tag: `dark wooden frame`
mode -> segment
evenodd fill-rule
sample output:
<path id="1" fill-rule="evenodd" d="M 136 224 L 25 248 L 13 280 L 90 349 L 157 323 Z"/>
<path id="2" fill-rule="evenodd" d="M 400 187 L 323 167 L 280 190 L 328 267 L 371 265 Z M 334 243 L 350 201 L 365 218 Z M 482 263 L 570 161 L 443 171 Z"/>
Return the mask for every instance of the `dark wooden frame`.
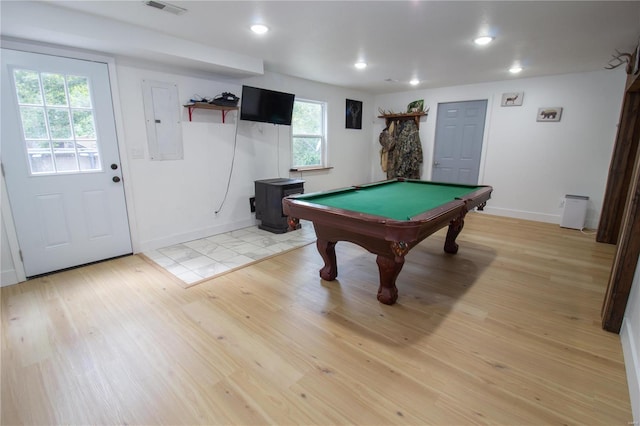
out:
<path id="1" fill-rule="evenodd" d="M 346 99 L 345 114 L 345 128 L 350 129 L 355 129 L 359 130 L 362 129 L 363 111 L 363 102 L 358 100 Z M 352 110 L 353 105 L 358 107 L 357 111 Z"/>
<path id="2" fill-rule="evenodd" d="M 617 333 L 620 331 L 640 252 L 640 179 L 640 151 L 638 147 L 640 143 L 640 73 L 628 75 L 618 131 L 611 162 L 601 217 L 596 239 L 600 242 L 618 244 L 601 312 L 602 326 L 605 330 Z"/>

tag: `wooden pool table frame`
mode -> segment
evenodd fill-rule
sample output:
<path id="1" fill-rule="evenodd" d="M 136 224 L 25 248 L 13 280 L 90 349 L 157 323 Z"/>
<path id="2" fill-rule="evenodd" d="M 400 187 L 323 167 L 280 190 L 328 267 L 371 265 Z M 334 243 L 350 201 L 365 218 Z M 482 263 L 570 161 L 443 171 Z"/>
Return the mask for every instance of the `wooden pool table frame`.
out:
<path id="1" fill-rule="evenodd" d="M 356 244 L 377 255 L 376 263 L 379 269 L 380 280 L 377 297 L 381 303 L 392 305 L 397 301 L 398 293 L 395 283 L 404 263 L 404 258 L 410 249 L 432 234 L 444 227 L 449 226 L 443 251 L 453 254 L 457 253 L 458 245 L 455 241 L 464 226 L 464 216 L 474 208 L 483 209 L 492 192 L 492 186 L 481 186 L 476 190 L 406 220 L 398 220 L 312 203 L 313 196 L 329 193 L 321 192 L 304 195 L 302 199 L 292 196 L 283 199 L 283 211 L 289 218 L 290 226 L 295 226 L 301 218 L 313 222 L 317 238 L 317 248 L 325 263 L 319 272 L 322 280 L 333 281 L 338 276 L 335 248 L 337 241 L 346 241 Z M 391 180 L 351 187 L 329 192 L 342 192 L 400 181 L 419 182 L 423 181 L 398 178 Z M 435 182 L 424 182 L 428 184 L 449 185 Z"/>

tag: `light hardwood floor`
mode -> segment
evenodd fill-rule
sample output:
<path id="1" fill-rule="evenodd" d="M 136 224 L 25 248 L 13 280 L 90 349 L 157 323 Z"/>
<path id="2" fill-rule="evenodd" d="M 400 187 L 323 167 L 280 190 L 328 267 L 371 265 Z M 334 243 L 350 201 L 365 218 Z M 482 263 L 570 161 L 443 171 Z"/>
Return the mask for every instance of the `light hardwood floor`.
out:
<path id="1" fill-rule="evenodd" d="M 632 419 L 619 336 L 601 330 L 599 314 L 615 247 L 594 242 L 594 237 L 553 225 L 469 213 L 457 256 L 443 253 L 444 231 L 433 235 L 410 252 L 398 280 L 399 303 L 390 307 L 376 302 L 378 275 L 375 256 L 349 243 L 337 244 L 339 280 L 325 283 L 317 275 L 322 262 L 313 244 L 228 274 L 185 290 L 140 256 L 131 256 L 60 273 L 2 289 L 1 424 L 293 424 L 297 425 L 374 424 L 502 424 L 506 425 L 577 424 L 627 425 Z"/>

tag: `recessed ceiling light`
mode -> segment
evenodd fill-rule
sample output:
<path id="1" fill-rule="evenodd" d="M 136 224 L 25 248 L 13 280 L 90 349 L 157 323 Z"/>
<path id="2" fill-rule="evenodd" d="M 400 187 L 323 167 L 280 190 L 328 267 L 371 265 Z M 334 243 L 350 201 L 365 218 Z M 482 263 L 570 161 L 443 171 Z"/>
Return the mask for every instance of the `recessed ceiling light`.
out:
<path id="1" fill-rule="evenodd" d="M 419 84 L 420 82 L 419 80 L 414 78 L 415 79 L 410 80 L 409 84 L 414 85 L 414 86 Z"/>
<path id="2" fill-rule="evenodd" d="M 488 44 L 492 42 L 494 39 L 494 37 L 488 36 L 482 36 L 475 39 L 474 38 L 474 43 L 477 45 L 483 46 Z"/>
<path id="3" fill-rule="evenodd" d="M 266 25 L 260 24 L 255 24 L 251 26 L 251 29 L 254 33 L 259 34 L 264 34 L 269 31 L 269 29 Z"/>
<path id="4" fill-rule="evenodd" d="M 516 66 L 511 67 L 509 70 L 509 72 L 513 74 L 517 74 L 521 72 L 524 69 L 521 67 L 516 65 Z"/>
<path id="5" fill-rule="evenodd" d="M 367 67 L 367 63 L 363 61 L 360 61 L 354 64 L 355 68 L 359 69 L 363 69 Z"/>

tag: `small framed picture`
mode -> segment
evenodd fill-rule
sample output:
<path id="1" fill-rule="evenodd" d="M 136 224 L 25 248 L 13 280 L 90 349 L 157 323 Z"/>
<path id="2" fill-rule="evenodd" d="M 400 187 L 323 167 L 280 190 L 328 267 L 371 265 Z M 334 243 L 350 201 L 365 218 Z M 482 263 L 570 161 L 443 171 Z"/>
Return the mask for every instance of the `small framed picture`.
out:
<path id="1" fill-rule="evenodd" d="M 537 119 L 538 122 L 556 122 L 560 121 L 562 113 L 563 107 L 544 107 L 544 108 L 538 108 Z"/>
<path id="2" fill-rule="evenodd" d="M 345 127 L 348 129 L 362 129 L 362 107 L 363 103 L 361 101 L 346 99 Z"/>
<path id="3" fill-rule="evenodd" d="M 511 92 L 509 93 L 503 93 L 501 102 L 501 106 L 505 107 L 506 106 L 522 106 L 523 100 L 524 92 Z"/>

